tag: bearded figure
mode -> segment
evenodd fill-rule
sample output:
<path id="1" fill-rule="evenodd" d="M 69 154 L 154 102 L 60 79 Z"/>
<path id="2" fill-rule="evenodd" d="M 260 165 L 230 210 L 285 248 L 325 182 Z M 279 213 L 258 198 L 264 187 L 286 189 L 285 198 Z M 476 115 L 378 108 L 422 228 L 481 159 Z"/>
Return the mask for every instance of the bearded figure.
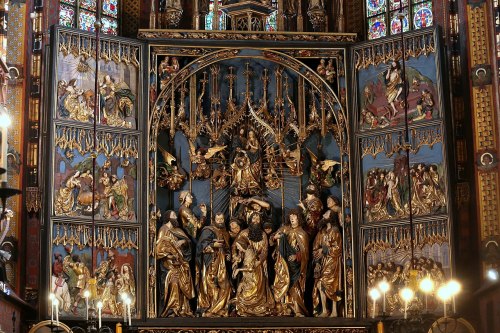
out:
<path id="1" fill-rule="evenodd" d="M 250 219 L 249 227 L 239 233 L 232 246 L 233 278 L 240 278 L 239 282 L 237 286 L 235 303 L 236 307 L 236 313 L 240 316 L 267 316 L 273 313 L 274 305 L 274 299 L 269 286 L 269 279 L 267 269 L 268 241 L 267 236 L 262 229 L 260 213 L 253 213 Z"/>
<path id="2" fill-rule="evenodd" d="M 197 244 L 196 263 L 200 278 L 198 284 L 199 291 L 198 302 L 198 311 L 205 317 L 224 317 L 228 315 L 228 305 L 231 294 L 231 286 L 229 280 L 229 273 L 226 265 L 230 258 L 230 237 L 225 227 L 224 214 L 220 212 L 215 215 L 215 224 L 203 228 Z"/>

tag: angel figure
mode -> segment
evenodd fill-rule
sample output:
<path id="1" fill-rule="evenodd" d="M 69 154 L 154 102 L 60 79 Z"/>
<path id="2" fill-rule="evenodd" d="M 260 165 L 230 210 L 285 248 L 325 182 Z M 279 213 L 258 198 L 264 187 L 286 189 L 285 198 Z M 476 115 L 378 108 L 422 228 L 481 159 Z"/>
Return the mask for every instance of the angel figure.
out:
<path id="1" fill-rule="evenodd" d="M 165 187 L 171 190 L 176 190 L 180 189 L 180 188 L 187 177 L 185 172 L 182 168 L 178 168 L 177 166 L 172 163 L 176 161 L 176 158 L 163 148 L 159 146 L 160 151 L 163 157 L 164 162 L 160 162 L 158 165 L 158 183 L 160 187 Z"/>
<path id="2" fill-rule="evenodd" d="M 298 176 L 302 175 L 303 171 L 302 168 L 301 151 L 300 147 L 295 148 L 297 149 L 291 150 L 283 145 L 281 145 L 282 155 L 283 159 L 285 163 L 289 169 L 290 174 L 294 176 Z"/>
<path id="3" fill-rule="evenodd" d="M 231 175 L 231 173 L 227 170 L 226 165 L 222 164 L 215 170 L 214 170 L 212 178 L 212 183 L 215 189 L 218 190 L 222 189 L 228 186 L 229 184 L 229 179 Z"/>
<path id="4" fill-rule="evenodd" d="M 341 163 L 333 160 L 326 160 L 320 161 L 318 157 L 307 147 L 311 160 L 310 183 L 317 185 L 319 187 L 324 187 L 328 188 L 332 187 L 335 183 L 335 179 L 333 175 L 332 176 L 333 167 Z"/>
<path id="5" fill-rule="evenodd" d="M 196 149 L 195 145 L 189 140 L 190 156 L 191 162 L 197 164 L 196 168 L 192 171 L 191 175 L 196 179 L 207 179 L 211 177 L 211 170 L 210 166 L 206 161 L 219 152 L 224 150 L 227 146 L 216 146 L 208 148 L 202 148 Z"/>

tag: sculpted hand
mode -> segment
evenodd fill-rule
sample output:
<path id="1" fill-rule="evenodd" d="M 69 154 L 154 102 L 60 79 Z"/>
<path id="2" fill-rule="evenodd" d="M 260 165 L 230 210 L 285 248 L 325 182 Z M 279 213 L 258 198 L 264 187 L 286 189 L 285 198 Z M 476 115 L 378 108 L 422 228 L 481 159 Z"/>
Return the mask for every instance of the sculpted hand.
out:
<path id="1" fill-rule="evenodd" d="M 295 261 L 296 259 L 296 255 L 290 255 L 288 258 L 289 261 Z"/>
<path id="2" fill-rule="evenodd" d="M 240 269 L 235 269 L 237 270 L 233 270 L 232 277 L 233 279 L 237 279 L 236 278 L 240 271 Z"/>

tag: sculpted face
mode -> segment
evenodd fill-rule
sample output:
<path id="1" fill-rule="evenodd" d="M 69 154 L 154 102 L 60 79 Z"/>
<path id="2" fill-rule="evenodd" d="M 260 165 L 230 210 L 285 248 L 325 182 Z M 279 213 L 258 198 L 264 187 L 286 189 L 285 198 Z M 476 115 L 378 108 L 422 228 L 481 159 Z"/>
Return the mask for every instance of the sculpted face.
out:
<path id="1" fill-rule="evenodd" d="M 241 230 L 240 226 L 236 221 L 232 221 L 229 226 L 230 227 L 230 231 L 231 235 L 237 235 L 240 231 Z"/>
<path id="2" fill-rule="evenodd" d="M 292 228 L 295 228 L 299 226 L 299 220 L 297 216 L 298 215 L 292 214 L 291 214 L 289 218 L 290 218 L 290 221 Z"/>
<path id="3" fill-rule="evenodd" d="M 261 220 L 261 219 L 260 215 L 256 214 L 252 216 L 251 224 L 252 223 L 253 224 L 260 224 Z"/>
<path id="4" fill-rule="evenodd" d="M 222 214 L 217 214 L 215 217 L 215 223 L 216 227 L 221 228 L 225 227 L 224 226 L 224 215 Z"/>
<path id="5" fill-rule="evenodd" d="M 185 202 L 187 206 L 188 205 L 192 203 L 192 199 L 193 199 L 192 195 L 189 193 L 188 193 L 185 198 Z"/>

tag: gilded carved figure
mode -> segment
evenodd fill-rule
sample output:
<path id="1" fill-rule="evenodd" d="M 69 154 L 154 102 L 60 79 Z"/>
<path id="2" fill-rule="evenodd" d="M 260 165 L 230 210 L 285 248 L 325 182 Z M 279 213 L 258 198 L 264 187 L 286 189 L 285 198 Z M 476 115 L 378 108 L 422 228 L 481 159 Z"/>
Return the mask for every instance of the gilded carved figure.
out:
<path id="1" fill-rule="evenodd" d="M 320 317 L 337 317 L 337 309 L 336 304 L 340 299 L 339 294 L 342 289 L 341 284 L 342 254 L 342 236 L 340 231 L 338 218 L 331 210 L 327 210 L 320 222 L 318 226 L 318 233 L 314 239 L 312 252 L 313 254 L 314 279 L 313 298 L 314 315 Z M 332 300 L 332 305 L 331 310 L 328 309 L 327 300 Z"/>
<path id="2" fill-rule="evenodd" d="M 262 165 L 261 148 L 255 132 L 251 129 L 248 133 L 248 138 L 244 138 L 244 130 L 242 129 L 239 136 L 233 139 L 234 158 L 231 160 L 232 178 L 233 176 L 232 186 L 238 195 L 258 195 L 261 190 Z"/>
<path id="3" fill-rule="evenodd" d="M 321 214 L 323 210 L 323 204 L 317 195 L 318 190 L 316 186 L 311 184 L 306 187 L 306 198 L 297 205 L 303 210 L 306 222 L 306 230 L 311 236 L 315 235 L 317 231 L 317 227 L 318 223 L 321 218 Z"/>
<path id="4" fill-rule="evenodd" d="M 229 234 L 226 230 L 224 218 L 224 214 L 220 212 L 215 215 L 215 223 L 202 229 L 197 245 L 196 254 L 196 263 L 199 274 L 199 280 L 197 284 L 199 292 L 198 297 L 198 310 L 204 317 L 223 316 L 228 316 L 228 306 L 231 294 L 230 274 L 227 263 L 230 262 L 230 251 Z"/>
<path id="5" fill-rule="evenodd" d="M 164 224 L 160 227 L 156 243 L 156 259 L 160 260 L 161 264 L 161 269 L 165 271 L 165 275 L 162 279 L 162 289 L 161 293 L 163 302 L 163 308 L 159 316 L 163 317 L 192 316 L 192 311 L 189 304 L 189 300 L 195 297 L 195 293 L 189 263 L 192 257 L 191 244 L 189 237 L 179 226 L 177 220 L 177 216 L 174 211 L 166 211 L 164 215 Z"/>
<path id="6" fill-rule="evenodd" d="M 268 241 L 267 237 L 262 228 L 261 216 L 257 213 L 253 213 L 250 218 L 249 227 L 239 233 L 232 246 L 232 276 L 235 280 L 242 273 L 236 289 L 235 305 L 236 313 L 240 316 L 266 316 L 272 314 L 275 305 L 274 299 L 269 286 L 269 278 L 267 270 Z"/>
<path id="7" fill-rule="evenodd" d="M 193 202 L 193 198 L 192 194 L 188 191 L 181 191 L 179 198 L 179 202 L 181 203 L 181 207 L 179 209 L 179 217 L 182 223 L 183 228 L 186 230 L 191 237 L 196 238 L 198 230 L 202 228 L 206 220 L 207 208 L 205 204 L 200 204 L 201 216 L 197 217 L 192 210 L 191 206 Z"/>
<path id="8" fill-rule="evenodd" d="M 400 98 L 403 91 L 404 86 L 401 67 L 399 61 L 392 61 L 389 67 L 385 73 L 386 95 L 387 101 L 392 108 L 393 116 L 397 115 L 398 111 L 395 103 L 401 102 Z"/>
<path id="9" fill-rule="evenodd" d="M 115 127 L 131 128 L 135 125 L 131 120 L 135 113 L 135 96 L 128 85 L 124 82 L 117 82 L 109 75 L 105 75 L 99 85 L 101 104 L 100 102 L 102 115 L 101 122 L 104 124 Z"/>
<path id="10" fill-rule="evenodd" d="M 173 164 L 176 162 L 176 158 L 166 150 L 163 147 L 159 146 L 159 149 L 161 153 L 163 158 L 163 162 L 158 163 L 157 170 L 157 178 L 159 186 L 168 188 L 170 190 L 176 190 L 180 189 L 187 177 L 185 172 L 180 166 Z"/>
<path id="11" fill-rule="evenodd" d="M 219 152 L 223 151 L 227 146 L 216 146 L 208 148 L 200 148 L 196 149 L 195 145 L 189 140 L 190 154 L 190 158 L 192 163 L 196 164 L 195 168 L 191 172 L 191 176 L 196 179 L 207 179 L 211 177 L 212 173 L 211 167 L 209 163 L 209 159 L 216 155 Z"/>
<path id="12" fill-rule="evenodd" d="M 64 186 L 59 189 L 55 196 L 54 210 L 56 215 L 67 215 L 72 216 L 75 212 L 76 204 L 76 200 L 81 184 L 79 179 L 80 171 L 76 171 L 76 172 L 68 177 L 64 183 Z"/>
<path id="13" fill-rule="evenodd" d="M 299 317 L 306 316 L 308 313 L 304 301 L 307 268 L 309 259 L 309 237 L 302 227 L 301 211 L 294 209 L 289 212 L 287 220 L 284 226 L 280 227 L 270 238 L 270 245 L 276 247 L 273 254 L 275 275 L 274 282 L 272 288 L 276 304 L 277 315 L 293 315 Z"/>

